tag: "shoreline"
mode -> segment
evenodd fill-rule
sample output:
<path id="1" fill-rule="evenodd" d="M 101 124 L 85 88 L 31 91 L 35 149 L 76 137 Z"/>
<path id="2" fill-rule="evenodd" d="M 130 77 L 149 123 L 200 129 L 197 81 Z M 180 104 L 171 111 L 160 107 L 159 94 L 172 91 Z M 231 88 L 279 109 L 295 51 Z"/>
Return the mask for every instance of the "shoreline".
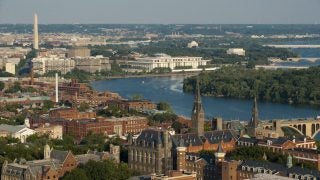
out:
<path id="1" fill-rule="evenodd" d="M 98 81 L 109 80 L 116 79 L 131 78 L 135 78 L 152 77 L 162 77 L 179 76 L 191 76 L 196 75 L 201 73 L 202 71 L 198 72 L 194 72 L 174 73 L 157 74 L 150 74 L 134 75 L 121 75 L 105 77 L 100 79 L 93 79 L 93 81 Z"/>

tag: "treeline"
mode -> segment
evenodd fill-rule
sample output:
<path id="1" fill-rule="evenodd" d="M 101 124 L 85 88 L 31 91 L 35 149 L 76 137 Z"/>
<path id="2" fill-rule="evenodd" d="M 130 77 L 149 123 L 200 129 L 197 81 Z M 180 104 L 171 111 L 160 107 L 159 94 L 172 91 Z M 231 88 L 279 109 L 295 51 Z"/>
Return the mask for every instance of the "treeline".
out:
<path id="1" fill-rule="evenodd" d="M 227 97 L 251 99 L 255 96 L 260 100 L 266 101 L 295 104 L 303 104 L 320 105 L 320 66 L 316 67 L 310 67 L 309 69 L 299 70 L 260 70 L 248 69 L 241 67 L 225 67 L 213 72 L 205 72 L 200 74 L 200 90 L 202 94 L 217 97 Z M 196 84 L 196 77 L 191 77 L 184 80 L 184 84 L 183 88 L 185 92 L 193 92 Z"/>

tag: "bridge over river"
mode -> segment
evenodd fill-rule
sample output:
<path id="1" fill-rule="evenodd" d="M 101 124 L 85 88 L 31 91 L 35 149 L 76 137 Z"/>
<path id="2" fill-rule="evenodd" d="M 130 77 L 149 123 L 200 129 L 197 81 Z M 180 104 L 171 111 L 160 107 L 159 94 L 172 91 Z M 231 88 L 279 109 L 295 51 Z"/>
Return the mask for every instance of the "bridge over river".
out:
<path id="1" fill-rule="evenodd" d="M 281 119 L 273 120 L 268 122 L 264 122 L 262 126 L 265 128 L 263 129 L 272 129 L 276 131 L 277 133 L 282 134 L 282 128 L 285 127 L 290 128 L 296 131 L 302 135 L 307 136 L 313 138 L 320 132 L 320 118 L 319 116 L 315 118 L 308 118 L 288 119 Z"/>
<path id="2" fill-rule="evenodd" d="M 320 48 L 320 45 L 315 45 L 317 44 L 313 45 L 311 44 L 295 45 L 288 45 L 286 44 L 282 45 L 272 44 L 268 44 L 266 45 L 262 45 L 265 46 L 277 48 Z"/>

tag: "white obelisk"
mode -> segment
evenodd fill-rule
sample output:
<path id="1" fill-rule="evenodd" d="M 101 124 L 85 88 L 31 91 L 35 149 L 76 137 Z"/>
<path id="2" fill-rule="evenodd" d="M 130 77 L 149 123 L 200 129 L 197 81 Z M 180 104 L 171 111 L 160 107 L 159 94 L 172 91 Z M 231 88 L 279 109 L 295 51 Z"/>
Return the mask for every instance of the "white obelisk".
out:
<path id="1" fill-rule="evenodd" d="M 38 31 L 38 19 L 37 14 L 34 14 L 34 25 L 33 34 L 34 32 L 33 37 L 33 47 L 36 51 L 37 50 L 39 49 L 39 45 L 38 42 L 39 44 L 38 40 L 39 42 Z"/>
<path id="2" fill-rule="evenodd" d="M 55 102 L 58 103 L 59 102 L 58 89 L 58 73 L 55 74 L 56 79 L 55 84 Z"/>

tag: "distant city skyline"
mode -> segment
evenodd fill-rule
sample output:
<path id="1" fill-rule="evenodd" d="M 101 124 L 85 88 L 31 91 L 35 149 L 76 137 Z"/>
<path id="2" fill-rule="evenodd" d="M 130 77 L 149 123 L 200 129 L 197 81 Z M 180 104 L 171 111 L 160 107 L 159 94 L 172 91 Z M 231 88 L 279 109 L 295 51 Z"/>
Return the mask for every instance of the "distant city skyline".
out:
<path id="1" fill-rule="evenodd" d="M 306 1 L 296 0 L 110 0 L 106 1 L 100 0 L 20 0 L 0 0 L 0 23 L 20 23 L 33 24 L 33 13 L 39 14 L 39 24 L 71 24 L 75 23 L 94 24 L 185 24 L 312 24 L 320 22 L 320 0 L 310 0 Z"/>

